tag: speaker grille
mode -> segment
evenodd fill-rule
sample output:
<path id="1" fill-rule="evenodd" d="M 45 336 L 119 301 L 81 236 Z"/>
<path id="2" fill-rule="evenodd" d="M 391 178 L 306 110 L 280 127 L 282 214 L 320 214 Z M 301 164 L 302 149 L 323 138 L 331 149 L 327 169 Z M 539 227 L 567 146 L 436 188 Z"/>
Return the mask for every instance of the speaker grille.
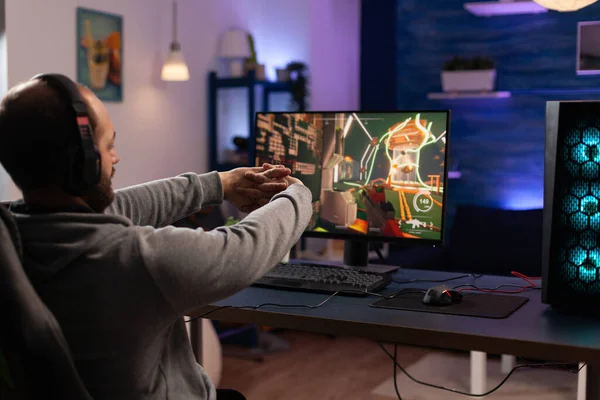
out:
<path id="1" fill-rule="evenodd" d="M 558 166 L 564 166 L 563 177 L 557 184 L 565 185 L 558 189 L 559 196 L 560 222 L 561 236 L 559 253 L 560 273 L 563 281 L 567 286 L 569 290 L 581 294 L 600 294 L 600 121 L 587 121 L 574 123 L 559 146 L 559 154 L 563 154 Z"/>

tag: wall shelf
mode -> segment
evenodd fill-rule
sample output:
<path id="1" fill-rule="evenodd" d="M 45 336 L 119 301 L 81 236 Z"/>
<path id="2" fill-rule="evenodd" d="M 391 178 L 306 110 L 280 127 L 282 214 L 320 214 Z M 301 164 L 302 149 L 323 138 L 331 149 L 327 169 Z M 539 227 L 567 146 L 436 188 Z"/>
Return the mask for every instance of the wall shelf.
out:
<path id="1" fill-rule="evenodd" d="M 219 91 L 223 90 L 239 88 L 247 89 L 248 118 L 249 124 L 248 129 L 249 135 L 248 140 L 252 143 L 254 139 L 255 112 L 259 110 L 258 106 L 261 106 L 260 111 L 269 111 L 270 107 L 270 96 L 272 93 L 291 92 L 291 86 L 290 82 L 274 82 L 261 80 L 257 80 L 254 71 L 250 71 L 247 77 L 233 78 L 218 78 L 216 72 L 212 71 L 209 74 L 208 112 L 209 162 L 210 170 L 224 171 L 244 165 L 234 162 L 221 162 L 218 152 L 218 139 L 219 135 L 218 128 L 217 96 Z M 262 86 L 262 97 L 259 105 L 256 104 L 255 95 L 256 89 Z M 248 157 L 249 163 L 252 164 L 254 159 L 254 152 L 251 145 Z"/>
<path id="2" fill-rule="evenodd" d="M 442 100 L 446 99 L 450 100 L 459 99 L 503 99 L 511 97 L 511 92 L 507 91 L 497 91 L 495 92 L 444 92 L 428 93 L 427 98 L 431 100 Z"/>
<path id="3" fill-rule="evenodd" d="M 465 10 L 476 16 L 486 17 L 511 15 L 534 14 L 544 13 L 549 10 L 534 1 L 526 0 L 501 0 L 499 1 L 489 1 L 465 3 L 464 6 Z"/>
<path id="4" fill-rule="evenodd" d="M 459 171 L 448 171 L 448 179 L 459 179 L 462 177 L 462 173 Z"/>

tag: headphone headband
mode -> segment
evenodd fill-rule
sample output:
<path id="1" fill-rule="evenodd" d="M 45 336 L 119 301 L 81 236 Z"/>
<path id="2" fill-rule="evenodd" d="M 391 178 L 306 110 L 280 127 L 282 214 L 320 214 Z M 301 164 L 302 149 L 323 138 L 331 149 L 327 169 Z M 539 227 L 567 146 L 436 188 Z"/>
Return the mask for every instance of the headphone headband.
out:
<path id="1" fill-rule="evenodd" d="M 59 74 L 39 74 L 30 79 L 43 81 L 60 93 L 61 98 L 68 102 L 69 109 L 73 114 L 73 134 L 68 134 L 67 163 L 65 167 L 65 175 L 62 187 L 66 192 L 76 196 L 81 196 L 100 181 L 100 155 L 93 139 L 93 133 L 87 106 L 76 84 L 66 76 Z"/>

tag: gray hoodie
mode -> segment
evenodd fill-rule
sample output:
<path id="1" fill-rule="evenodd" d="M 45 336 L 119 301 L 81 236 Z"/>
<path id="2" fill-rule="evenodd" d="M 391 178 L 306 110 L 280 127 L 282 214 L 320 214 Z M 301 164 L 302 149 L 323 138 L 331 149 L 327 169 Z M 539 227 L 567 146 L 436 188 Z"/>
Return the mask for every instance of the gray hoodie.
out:
<path id="1" fill-rule="evenodd" d="M 277 263 L 300 237 L 311 216 L 311 193 L 305 186 L 295 184 L 274 197 L 269 204 L 250 214 L 238 224 L 209 231 L 175 228 L 170 224 L 207 206 L 221 203 L 223 199 L 221 180 L 216 172 L 199 175 L 190 173 L 116 191 L 115 203 L 102 215 L 84 207 L 49 213 L 40 212 L 15 203 L 10 207 L 17 220 L 24 247 L 24 267 L 38 293 L 59 321 L 72 352 L 79 373 L 94 399 L 208 399 L 215 400 L 215 387 L 194 358 L 183 318 L 191 310 L 227 297 L 251 284 Z"/>

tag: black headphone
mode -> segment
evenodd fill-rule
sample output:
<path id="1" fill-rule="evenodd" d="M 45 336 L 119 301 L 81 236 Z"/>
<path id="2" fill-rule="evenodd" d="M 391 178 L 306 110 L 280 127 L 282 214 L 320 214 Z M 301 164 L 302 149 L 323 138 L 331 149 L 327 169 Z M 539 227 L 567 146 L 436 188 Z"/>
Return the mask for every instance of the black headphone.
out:
<path id="1" fill-rule="evenodd" d="M 93 140 L 91 124 L 87 106 L 76 84 L 66 76 L 59 74 L 38 74 L 30 80 L 41 80 L 45 82 L 59 93 L 62 100 L 68 102 L 74 125 L 72 133 L 68 133 L 67 146 L 65 150 L 65 160 L 59 160 L 64 171 L 64 176 L 62 176 L 61 188 L 71 195 L 82 196 L 100 181 L 101 164 L 100 159 L 100 154 Z"/>

